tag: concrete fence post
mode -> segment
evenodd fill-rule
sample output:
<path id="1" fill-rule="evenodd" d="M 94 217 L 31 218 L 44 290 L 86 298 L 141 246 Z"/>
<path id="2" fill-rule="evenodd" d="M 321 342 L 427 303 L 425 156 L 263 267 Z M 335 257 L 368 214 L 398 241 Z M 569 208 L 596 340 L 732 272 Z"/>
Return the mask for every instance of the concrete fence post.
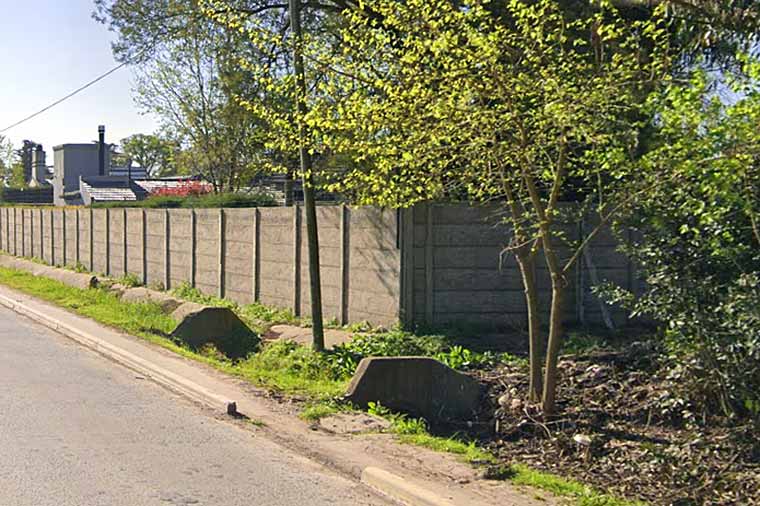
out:
<path id="1" fill-rule="evenodd" d="M 260 210 L 255 207 L 253 217 L 252 244 L 252 295 L 255 302 L 260 302 L 260 219 Z"/>
<path id="2" fill-rule="evenodd" d="M 433 210 L 433 205 L 428 203 L 426 207 L 425 262 L 425 320 L 428 325 L 434 324 L 434 292 L 433 287 L 434 279 L 434 267 L 433 262 L 434 256 L 433 241 L 434 223 Z"/>
<path id="3" fill-rule="evenodd" d="M 30 217 L 29 221 L 30 223 L 30 234 L 29 232 L 30 241 L 31 257 L 35 258 L 35 236 L 34 217 L 34 213 L 31 208 L 29 213 Z"/>
<path id="4" fill-rule="evenodd" d="M 5 251 L 4 246 L 5 246 L 4 233 L 5 228 L 4 230 L 5 219 L 4 214 L 1 209 L 0 212 L 0 251 Z"/>
<path id="5" fill-rule="evenodd" d="M 129 272 L 128 267 L 128 237 L 127 214 L 127 209 L 124 207 L 122 215 L 122 232 L 123 243 L 122 245 L 123 249 L 122 264 L 123 270 L 123 274 L 126 278 Z"/>
<path id="6" fill-rule="evenodd" d="M 348 311 L 349 309 L 349 298 L 350 266 L 350 216 L 348 207 L 344 203 L 340 208 L 340 278 L 341 280 L 339 298 L 340 304 L 340 321 L 341 325 L 347 325 L 349 317 Z"/>
<path id="7" fill-rule="evenodd" d="M 110 208 L 105 208 L 104 232 L 105 246 L 105 273 L 108 277 L 111 275 L 110 242 Z"/>
<path id="8" fill-rule="evenodd" d="M 163 232 L 164 244 L 164 287 L 166 290 L 170 289 L 171 279 L 170 265 L 171 261 L 170 256 L 170 213 L 168 209 L 165 209 L 164 214 L 164 228 Z"/>
<path id="9" fill-rule="evenodd" d="M 94 211 L 91 206 L 89 209 L 89 235 L 88 233 L 89 248 L 88 252 L 89 256 L 89 270 L 94 273 Z"/>
<path id="10" fill-rule="evenodd" d="M 65 209 L 61 211 L 62 233 L 62 265 L 67 265 L 67 259 L 68 261 L 67 252 L 67 217 L 66 219 L 67 213 Z"/>
<path id="11" fill-rule="evenodd" d="M 141 260 L 142 264 L 141 268 L 142 276 L 142 281 L 145 286 L 148 282 L 147 255 L 147 218 L 145 209 L 141 209 Z"/>
<path id="12" fill-rule="evenodd" d="M 81 254 L 80 250 L 81 246 L 80 235 L 80 228 L 81 224 L 80 215 L 80 209 L 77 208 L 75 211 L 75 265 L 78 267 L 81 263 Z"/>
<path id="13" fill-rule="evenodd" d="M 217 282 L 218 284 L 218 297 L 223 298 L 225 294 L 224 278 L 225 264 L 225 216 L 224 209 L 219 209 L 218 222 L 218 278 Z"/>
<path id="14" fill-rule="evenodd" d="M 293 243 L 294 241 L 293 252 L 294 261 L 293 268 L 293 312 L 295 316 L 300 316 L 301 312 L 301 251 L 301 218 L 300 205 L 296 202 L 293 208 Z"/>
<path id="15" fill-rule="evenodd" d="M 190 284 L 193 288 L 196 287 L 196 281 L 197 259 L 196 254 L 197 236 L 196 238 L 197 230 L 197 218 L 195 209 L 191 209 L 190 212 Z"/>
<path id="16" fill-rule="evenodd" d="M 39 219 L 39 242 L 40 246 L 39 247 L 40 259 L 44 261 L 45 256 L 44 239 L 44 217 L 43 210 L 40 208 L 38 213 Z"/>
<path id="17" fill-rule="evenodd" d="M 17 220 L 18 222 L 18 212 L 17 214 L 18 209 L 14 207 L 13 209 L 14 211 L 14 221 L 13 231 L 14 247 L 14 255 L 18 257 L 18 240 L 17 235 L 18 225 Z"/>
<path id="18" fill-rule="evenodd" d="M 412 328 L 414 325 L 414 273 L 415 269 L 414 260 L 414 207 L 399 210 L 400 215 L 399 224 L 401 228 L 400 233 L 400 263 L 400 281 L 401 285 L 400 290 L 401 296 L 399 318 L 402 324 L 407 328 Z"/>
<path id="19" fill-rule="evenodd" d="M 25 210 L 21 207 L 21 256 L 26 256 L 26 240 L 25 219 Z"/>
<path id="20" fill-rule="evenodd" d="M 55 213 L 51 208 L 49 216 L 50 220 L 50 232 L 51 254 L 51 265 L 56 265 L 56 259 L 55 238 L 55 228 L 54 224 L 55 220 L 54 217 Z"/>

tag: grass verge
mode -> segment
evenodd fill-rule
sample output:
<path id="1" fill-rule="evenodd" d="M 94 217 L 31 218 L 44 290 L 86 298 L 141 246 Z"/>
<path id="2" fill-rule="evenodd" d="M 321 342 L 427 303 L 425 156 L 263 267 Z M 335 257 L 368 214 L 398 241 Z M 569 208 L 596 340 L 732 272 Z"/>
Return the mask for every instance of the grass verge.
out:
<path id="1" fill-rule="evenodd" d="M 316 353 L 305 347 L 289 342 L 276 342 L 251 355 L 247 359 L 234 363 L 209 350 L 196 353 L 173 342 L 168 336 L 176 325 L 175 321 L 163 312 L 157 303 L 124 303 L 114 294 L 104 289 L 83 290 L 67 286 L 57 281 L 35 276 L 22 271 L 0 267 L 0 283 L 9 287 L 55 304 L 104 324 L 117 328 L 161 346 L 181 355 L 210 365 L 222 371 L 242 378 L 254 384 L 292 394 L 305 394 L 310 400 L 300 417 L 307 420 L 314 420 L 354 408 L 334 401 L 335 397 L 344 392 L 350 375 L 346 370 L 337 375 L 328 355 Z M 370 406 L 369 413 L 391 420 L 391 430 L 401 442 L 457 455 L 467 462 L 482 464 L 496 464 L 495 457 L 472 442 L 463 440 L 456 436 L 442 437 L 430 433 L 424 420 L 393 413 L 378 404 Z M 541 489 L 559 496 L 572 497 L 578 506 L 641 506 L 645 503 L 627 501 L 597 492 L 581 483 L 514 464 L 506 475 L 513 483 Z M 272 319 L 288 318 L 287 314 L 262 306 L 251 310 L 250 314 Z M 191 292 L 188 296 L 200 303 L 220 305 L 235 304 L 229 301 L 199 295 Z M 387 346 L 404 337 L 396 333 L 389 333 L 390 339 L 382 342 Z M 462 353 L 460 348 L 447 359 L 452 361 Z M 434 348 L 436 343 L 428 338 L 423 343 Z M 359 346 L 370 346 L 369 342 L 359 341 Z"/>
<path id="2" fill-rule="evenodd" d="M 599 492 L 588 486 L 576 481 L 541 471 L 536 470 L 520 464 L 513 464 L 510 468 L 508 475 L 511 482 L 516 485 L 528 486 L 549 492 L 557 496 L 573 498 L 576 506 L 646 506 L 645 502 L 625 500 Z"/>

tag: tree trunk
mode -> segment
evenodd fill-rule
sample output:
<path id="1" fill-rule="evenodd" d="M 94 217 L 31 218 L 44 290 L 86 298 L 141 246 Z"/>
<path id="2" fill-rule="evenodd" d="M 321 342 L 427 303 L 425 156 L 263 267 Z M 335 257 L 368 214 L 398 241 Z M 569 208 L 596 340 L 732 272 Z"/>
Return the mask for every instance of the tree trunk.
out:
<path id="1" fill-rule="evenodd" d="M 528 321 L 530 373 L 528 397 L 531 402 L 537 402 L 541 399 L 542 379 L 541 348 L 541 334 L 538 301 L 538 291 L 535 276 L 535 257 L 529 254 L 519 253 L 516 256 L 521 273 L 526 301 Z"/>
<path id="2" fill-rule="evenodd" d="M 294 43 L 293 54 L 296 83 L 299 130 L 299 154 L 302 179 L 306 220 L 310 282 L 310 299 L 312 318 L 312 348 L 317 351 L 323 351 L 325 346 L 323 326 L 320 270 L 320 260 L 318 240 L 318 228 L 313 180 L 313 170 L 311 157 L 306 146 L 306 129 L 304 121 L 304 117 L 307 111 L 306 98 L 307 91 L 302 50 L 302 38 L 300 4 L 301 0 L 289 0 L 290 24 L 294 37 Z"/>
<path id="3" fill-rule="evenodd" d="M 552 296 L 550 316 L 550 325 L 545 367 L 545 379 L 542 403 L 542 409 L 544 416 L 549 417 L 554 415 L 556 408 L 555 404 L 557 383 L 557 372 L 558 358 L 563 330 L 562 319 L 563 315 L 565 290 L 565 282 L 561 274 L 552 274 Z"/>

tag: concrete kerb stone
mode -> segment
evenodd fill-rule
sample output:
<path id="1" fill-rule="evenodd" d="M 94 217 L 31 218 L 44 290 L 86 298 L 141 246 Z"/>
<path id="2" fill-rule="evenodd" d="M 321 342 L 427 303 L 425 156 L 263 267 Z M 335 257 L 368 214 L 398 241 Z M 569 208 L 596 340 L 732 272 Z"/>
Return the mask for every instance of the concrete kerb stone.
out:
<path id="1" fill-rule="evenodd" d="M 383 469 L 375 467 L 366 467 L 361 474 L 361 481 L 366 485 L 377 490 L 386 495 L 396 500 L 412 506 L 458 506 L 449 500 L 440 496 L 429 490 Z"/>
<path id="2" fill-rule="evenodd" d="M 0 294 L 0 304 L 19 314 L 60 333 L 87 348 L 94 351 L 105 358 L 123 366 L 152 381 L 172 391 L 200 404 L 207 406 L 218 412 L 228 413 L 231 405 L 237 405 L 235 402 L 224 398 L 194 382 L 154 364 L 149 361 L 111 344 L 95 335 L 88 333 L 37 310 L 33 307 Z M 447 499 L 439 496 L 430 490 L 410 482 L 381 468 L 370 466 L 361 470 L 359 477 L 362 483 L 395 500 L 413 506 L 459 506 Z M 237 413 L 244 416 L 254 413 Z"/>
<path id="3" fill-rule="evenodd" d="M 106 358 L 123 366 L 167 389 L 221 413 L 229 413 L 229 407 L 233 402 L 183 376 L 170 371 L 107 341 L 97 335 L 89 333 L 36 309 L 35 305 L 21 302 L 11 296 L 0 294 L 0 304 L 65 336 Z M 442 497 L 428 488 L 419 485 L 379 467 L 368 466 L 357 469 L 344 468 L 339 465 L 336 469 L 361 481 L 366 485 L 397 501 L 416 506 L 444 506 L 463 505 L 474 506 L 481 503 L 477 500 L 452 500 Z M 308 451 L 304 453 L 335 469 L 329 457 Z M 243 409 L 238 415 L 254 417 L 257 414 Z M 285 443 L 275 430 L 272 434 L 275 440 Z"/>
<path id="4" fill-rule="evenodd" d="M 233 401 L 225 399 L 189 380 L 157 366 L 142 358 L 107 342 L 95 335 L 90 334 L 48 315 L 26 304 L 22 304 L 10 298 L 0 294 L 0 303 L 17 313 L 49 328 L 96 352 L 106 358 L 124 366 L 153 381 L 175 392 L 218 411 L 227 412 L 229 404 Z"/>
<path id="5" fill-rule="evenodd" d="M 427 357 L 370 357 L 362 359 L 348 387 L 345 399 L 356 405 L 365 407 L 371 402 L 379 402 L 385 407 L 423 417 L 430 421 L 435 421 L 452 418 L 457 419 L 465 419 L 472 416 L 480 401 L 482 392 L 479 383 L 471 377 L 454 370 L 437 360 Z"/>
<path id="6" fill-rule="evenodd" d="M 74 272 L 65 269 L 48 266 L 27 260 L 6 255 L 0 255 L 0 265 L 9 268 L 28 272 L 36 276 L 44 277 L 55 280 L 69 286 L 80 289 L 86 289 L 98 287 L 98 278 L 91 274 Z"/>
<path id="7" fill-rule="evenodd" d="M 158 304 L 165 313 L 170 314 L 183 304 L 182 301 L 166 293 L 149 289 L 144 287 L 135 287 L 124 290 L 121 296 L 122 301 L 134 303 L 145 302 L 150 302 Z"/>
<path id="8" fill-rule="evenodd" d="M 213 344 L 215 348 L 229 358 L 234 359 L 243 358 L 256 349 L 261 340 L 230 308 L 206 306 L 189 302 L 182 305 L 172 313 L 172 317 L 179 323 L 170 336 L 175 339 L 185 344 L 194 350 L 198 350 L 207 344 Z"/>

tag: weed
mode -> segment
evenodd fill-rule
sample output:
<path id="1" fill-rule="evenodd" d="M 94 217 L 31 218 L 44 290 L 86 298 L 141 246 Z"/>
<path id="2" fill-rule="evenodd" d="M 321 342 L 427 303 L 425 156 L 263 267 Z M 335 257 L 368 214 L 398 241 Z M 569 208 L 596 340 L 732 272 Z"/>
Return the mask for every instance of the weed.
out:
<path id="1" fill-rule="evenodd" d="M 428 426 L 424 419 L 418 418 L 411 418 L 404 414 L 394 413 L 386 407 L 377 402 L 369 402 L 368 407 L 368 414 L 388 419 L 391 423 L 391 432 L 395 433 L 401 442 L 427 448 L 436 451 L 455 454 L 460 456 L 466 461 L 472 463 L 495 463 L 495 457 L 487 451 L 480 448 L 472 441 L 464 441 L 456 436 L 448 437 L 443 437 L 430 434 Z"/>
<path id="2" fill-rule="evenodd" d="M 299 415 L 300 418 L 310 421 L 317 421 L 322 418 L 338 413 L 351 411 L 355 409 L 351 404 L 339 402 L 331 398 L 330 400 L 314 402 L 310 402 Z"/>
<path id="3" fill-rule="evenodd" d="M 558 496 L 571 497 L 575 499 L 577 506 L 645 506 L 645 503 L 637 501 L 629 501 L 601 493 L 579 482 L 541 471 L 535 470 L 520 464 L 515 464 L 511 466 L 512 472 L 510 479 L 514 484 L 529 486 L 547 491 Z"/>
<path id="4" fill-rule="evenodd" d="M 137 287 L 142 285 L 142 280 L 136 274 L 129 273 L 116 280 L 116 282 L 130 288 Z"/>

